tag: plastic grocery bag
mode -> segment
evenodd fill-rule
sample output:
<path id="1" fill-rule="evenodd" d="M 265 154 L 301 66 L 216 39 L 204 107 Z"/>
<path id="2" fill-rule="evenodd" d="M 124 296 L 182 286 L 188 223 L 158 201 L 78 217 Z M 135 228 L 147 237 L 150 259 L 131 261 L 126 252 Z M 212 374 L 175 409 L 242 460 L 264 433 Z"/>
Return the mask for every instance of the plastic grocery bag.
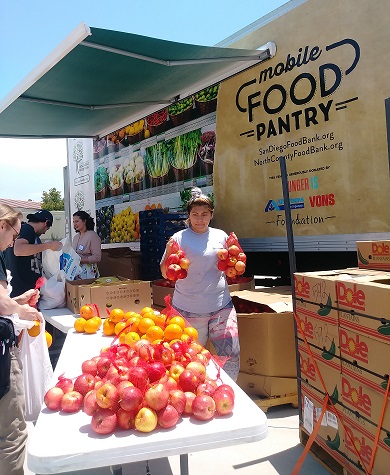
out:
<path id="1" fill-rule="evenodd" d="M 66 307 L 66 293 L 65 288 L 66 280 L 61 270 L 57 274 L 52 276 L 44 282 L 40 289 L 40 293 L 39 308 L 43 310 L 46 309 L 61 308 Z"/>
<path id="2" fill-rule="evenodd" d="M 23 333 L 20 346 L 20 353 L 23 366 L 23 373 L 25 393 L 25 417 L 27 421 L 35 421 L 39 415 L 45 394 L 49 388 L 53 373 L 46 341 L 45 332 L 45 322 L 40 324 L 40 331 L 39 335 L 31 338 L 26 329 Z"/>
<path id="3" fill-rule="evenodd" d="M 47 250 L 43 251 L 42 261 L 43 271 L 46 277 L 49 278 L 53 276 L 57 276 L 60 270 L 61 270 L 67 280 L 74 280 L 75 277 L 80 274 L 81 270 L 80 265 L 80 257 L 73 248 L 69 238 L 65 238 L 61 240 L 62 248 L 58 251 Z"/>

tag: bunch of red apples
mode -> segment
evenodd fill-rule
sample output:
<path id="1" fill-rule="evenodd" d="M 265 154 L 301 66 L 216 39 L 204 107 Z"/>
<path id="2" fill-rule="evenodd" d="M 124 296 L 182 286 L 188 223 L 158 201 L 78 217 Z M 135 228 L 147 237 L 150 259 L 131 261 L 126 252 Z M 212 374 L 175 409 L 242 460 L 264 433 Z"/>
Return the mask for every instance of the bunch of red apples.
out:
<path id="1" fill-rule="evenodd" d="M 175 282 L 179 279 L 183 279 L 187 277 L 187 273 L 190 263 L 183 250 L 180 249 L 171 253 L 167 258 L 165 263 L 166 269 L 166 275 L 168 280 Z"/>
<path id="2" fill-rule="evenodd" d="M 141 432 L 150 432 L 157 428 L 171 428 L 180 422 L 181 417 L 186 416 L 205 421 L 233 412 L 235 395 L 232 387 L 209 377 L 206 372 L 206 367 L 211 358 L 211 353 L 196 341 L 186 342 L 178 340 L 170 344 L 166 342 L 153 344 L 145 340 L 139 340 L 130 347 L 126 345 L 113 345 L 107 348 L 102 348 L 99 355 L 83 362 L 81 367 L 82 373 L 74 380 L 60 376 L 56 385 L 47 391 L 44 401 L 48 409 L 68 413 L 77 412 L 82 409 L 90 417 L 93 431 L 99 434 L 109 434 L 117 430 L 125 430 L 134 429 Z"/>
<path id="3" fill-rule="evenodd" d="M 246 267 L 246 256 L 239 244 L 237 236 L 232 232 L 227 239 L 225 247 L 218 250 L 218 269 L 224 272 L 226 276 L 232 279 L 234 281 L 235 276 L 240 276 L 244 274 Z"/>

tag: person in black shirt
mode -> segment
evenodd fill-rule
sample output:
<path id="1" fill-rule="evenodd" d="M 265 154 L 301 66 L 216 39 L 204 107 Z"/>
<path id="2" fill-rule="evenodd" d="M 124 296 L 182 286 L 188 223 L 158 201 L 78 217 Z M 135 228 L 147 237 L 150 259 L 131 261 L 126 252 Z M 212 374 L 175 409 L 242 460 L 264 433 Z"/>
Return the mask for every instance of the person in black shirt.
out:
<path id="1" fill-rule="evenodd" d="M 37 280 L 42 274 L 42 251 L 49 249 L 56 251 L 60 249 L 62 245 L 60 241 L 50 241 L 42 243 L 39 237 L 48 231 L 52 225 L 53 221 L 53 216 L 48 210 L 39 210 L 37 213 L 27 215 L 28 223 L 23 222 L 21 228 L 20 233 L 13 246 L 6 250 L 6 260 L 7 268 L 11 271 L 12 277 L 11 284 L 12 288 L 11 297 L 17 296 L 22 294 L 28 290 L 34 288 Z"/>

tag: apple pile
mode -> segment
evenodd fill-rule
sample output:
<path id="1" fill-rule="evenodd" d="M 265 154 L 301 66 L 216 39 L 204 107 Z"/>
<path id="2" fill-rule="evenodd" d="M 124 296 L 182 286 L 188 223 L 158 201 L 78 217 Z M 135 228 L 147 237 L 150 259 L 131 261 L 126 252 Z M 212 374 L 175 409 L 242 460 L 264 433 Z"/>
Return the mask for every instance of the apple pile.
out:
<path id="1" fill-rule="evenodd" d="M 146 340 L 138 340 L 131 345 L 123 344 L 115 344 L 101 349 L 99 355 L 83 362 L 81 366 L 82 373 L 73 380 L 60 375 L 57 384 L 47 391 L 44 397 L 44 402 L 49 410 L 70 413 L 82 410 L 91 418 L 91 428 L 98 434 L 109 434 L 119 429 L 124 430 L 134 429 L 141 432 L 150 432 L 157 428 L 170 428 L 175 426 L 184 415 L 204 421 L 233 412 L 235 395 L 232 386 L 219 383 L 219 379 L 212 379 L 207 375 L 206 368 L 211 358 L 211 353 L 196 341 L 180 341 L 152 343 Z"/>
<path id="2" fill-rule="evenodd" d="M 166 270 L 166 275 L 168 280 L 175 282 L 179 279 L 183 279 L 187 277 L 187 271 L 189 267 L 190 263 L 185 253 L 182 249 L 177 249 L 179 250 L 173 252 L 167 257 L 165 262 Z"/>
<path id="3" fill-rule="evenodd" d="M 239 244 L 237 236 L 232 232 L 229 236 L 226 241 L 225 247 L 218 250 L 218 269 L 224 272 L 228 278 L 232 279 L 233 282 L 237 275 L 238 277 L 245 273 L 246 265 L 246 256 Z"/>

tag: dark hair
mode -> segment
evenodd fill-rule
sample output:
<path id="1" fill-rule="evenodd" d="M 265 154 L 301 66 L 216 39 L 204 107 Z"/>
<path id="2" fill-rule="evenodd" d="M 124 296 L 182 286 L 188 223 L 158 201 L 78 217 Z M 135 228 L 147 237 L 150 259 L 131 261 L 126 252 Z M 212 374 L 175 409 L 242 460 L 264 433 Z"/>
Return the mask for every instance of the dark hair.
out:
<path id="1" fill-rule="evenodd" d="M 87 230 L 94 230 L 95 224 L 94 220 L 87 212 L 80 210 L 78 211 L 76 211 L 73 215 L 73 217 L 77 216 L 78 217 L 87 224 L 86 225 Z"/>
<path id="2" fill-rule="evenodd" d="M 214 210 L 214 206 L 212 200 L 207 196 L 203 194 L 202 193 L 201 189 L 197 187 L 193 187 L 191 190 L 191 198 L 188 200 L 186 208 L 187 208 L 187 212 L 190 213 L 192 208 L 195 206 L 205 206 L 209 209 L 212 214 Z"/>

